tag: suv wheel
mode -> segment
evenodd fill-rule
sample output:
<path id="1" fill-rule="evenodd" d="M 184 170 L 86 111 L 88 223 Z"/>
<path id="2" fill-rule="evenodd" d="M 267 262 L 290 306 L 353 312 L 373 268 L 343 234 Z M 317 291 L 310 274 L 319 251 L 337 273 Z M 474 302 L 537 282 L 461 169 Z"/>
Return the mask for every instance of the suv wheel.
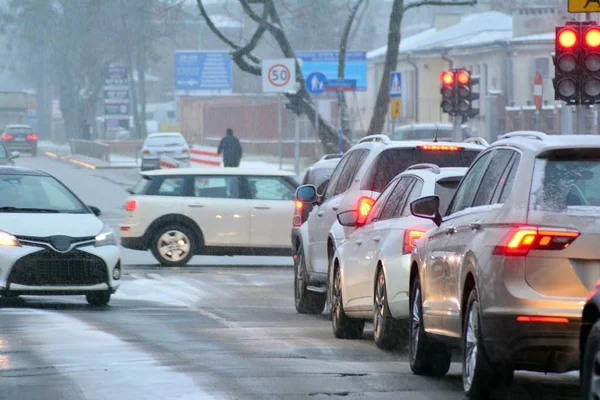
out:
<path id="1" fill-rule="evenodd" d="M 594 385 L 594 382 L 600 381 L 600 322 L 596 322 L 592 327 L 585 345 L 585 351 L 582 357 L 581 373 L 582 385 L 582 393 L 585 398 L 600 398 L 600 388 L 598 385 Z"/>
<path id="2" fill-rule="evenodd" d="M 181 266 L 186 265 L 194 254 L 195 248 L 193 240 L 194 236 L 193 232 L 189 228 L 182 226 L 168 225 L 157 230 L 152 241 L 151 250 L 153 255 L 162 266 Z"/>
<path id="3" fill-rule="evenodd" d="M 488 360 L 483 343 L 483 339 L 481 331 L 481 321 L 479 315 L 479 306 L 477 292 L 474 288 L 468 298 L 466 314 L 463 330 L 463 388 L 468 399 L 505 399 L 508 394 L 508 388 L 512 380 L 514 370 L 501 366 L 492 366 Z"/>
<path id="4" fill-rule="evenodd" d="M 382 349 L 393 349 L 397 347 L 400 342 L 400 338 L 405 336 L 402 331 L 402 322 L 393 318 L 389 309 L 386 283 L 384 271 L 381 267 L 376 283 L 374 297 L 374 315 L 373 319 L 374 335 L 374 340 L 377 346 Z"/>
<path id="5" fill-rule="evenodd" d="M 332 295 L 332 324 L 333 332 L 336 338 L 357 339 L 362 337 L 365 323 L 364 320 L 348 318 L 343 309 L 342 291 L 341 282 L 341 273 L 340 269 L 337 265 L 335 268 Z"/>
<path id="6" fill-rule="evenodd" d="M 417 375 L 421 375 L 441 377 L 447 373 L 450 367 L 452 355 L 452 349 L 441 343 L 431 341 L 427 336 L 424 329 L 423 320 L 421 287 L 419 277 L 417 277 L 414 282 L 410 300 L 410 307 L 409 311 L 410 315 L 409 350 L 409 363 L 412 371 Z"/>
<path id="7" fill-rule="evenodd" d="M 294 284 L 295 306 L 298 313 L 303 314 L 321 314 L 323 311 L 325 306 L 326 294 L 322 293 L 312 292 L 307 290 L 307 275 L 303 249 L 300 249 L 297 259 L 294 265 Z"/>

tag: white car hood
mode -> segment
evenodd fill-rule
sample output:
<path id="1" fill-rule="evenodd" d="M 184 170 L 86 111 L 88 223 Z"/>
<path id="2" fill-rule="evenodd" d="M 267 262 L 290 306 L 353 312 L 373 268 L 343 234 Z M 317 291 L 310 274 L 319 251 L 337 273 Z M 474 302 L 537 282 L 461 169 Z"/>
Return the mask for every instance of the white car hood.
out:
<path id="1" fill-rule="evenodd" d="M 44 237 L 56 235 L 62 235 L 76 237 L 94 236 L 99 234 L 104 224 L 102 221 L 92 214 L 74 214 L 26 213 L 0 213 L 0 230 L 19 236 L 27 236 Z"/>

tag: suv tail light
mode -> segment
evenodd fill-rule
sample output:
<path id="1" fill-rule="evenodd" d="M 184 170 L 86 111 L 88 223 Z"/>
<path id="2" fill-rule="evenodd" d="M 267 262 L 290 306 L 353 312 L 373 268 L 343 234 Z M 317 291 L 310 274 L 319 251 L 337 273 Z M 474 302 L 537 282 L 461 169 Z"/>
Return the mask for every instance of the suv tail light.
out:
<path id="1" fill-rule="evenodd" d="M 131 212 L 136 210 L 137 205 L 137 201 L 135 200 L 130 200 L 126 202 L 125 206 L 125 210 Z"/>
<path id="2" fill-rule="evenodd" d="M 499 255 L 522 256 L 526 256 L 530 250 L 562 250 L 568 247 L 580 234 L 576 231 L 553 228 L 529 227 L 523 227 L 513 228 L 506 236 L 502 244 L 495 247 L 494 254 Z"/>
<path id="3" fill-rule="evenodd" d="M 366 221 L 375 201 L 375 200 L 369 197 L 361 197 L 358 202 L 357 211 L 358 215 L 357 222 L 360 225 L 364 224 Z"/>
<path id="4" fill-rule="evenodd" d="M 2 139 L 5 140 L 11 140 L 13 139 L 13 135 L 11 134 L 6 133 L 2 134 Z"/>
<path id="5" fill-rule="evenodd" d="M 422 145 L 416 147 L 420 149 L 420 150 L 431 151 L 458 151 L 463 149 L 463 147 L 451 145 Z"/>
<path id="6" fill-rule="evenodd" d="M 403 249 L 403 254 L 410 254 L 415 246 L 416 241 L 424 235 L 426 231 L 418 230 L 405 230 L 404 234 Z"/>
<path id="7" fill-rule="evenodd" d="M 293 227 L 300 227 L 302 224 L 302 212 L 304 208 L 304 203 L 300 201 L 296 201 L 295 204 L 295 210 L 293 220 Z"/>
<path id="8" fill-rule="evenodd" d="M 30 134 L 26 136 L 27 140 L 29 140 L 34 141 L 38 139 L 37 135 L 33 134 Z"/>

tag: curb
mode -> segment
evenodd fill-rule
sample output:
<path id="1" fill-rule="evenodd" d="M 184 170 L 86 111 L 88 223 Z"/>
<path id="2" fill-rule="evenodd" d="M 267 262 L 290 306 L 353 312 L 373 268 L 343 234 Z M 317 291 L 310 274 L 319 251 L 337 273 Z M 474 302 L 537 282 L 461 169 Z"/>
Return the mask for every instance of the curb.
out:
<path id="1" fill-rule="evenodd" d="M 94 170 L 109 169 L 135 169 L 140 167 L 132 166 L 99 166 L 89 163 L 71 158 L 67 156 L 59 156 L 58 154 L 51 152 L 47 151 L 43 153 L 48 157 L 56 160 L 90 169 Z"/>

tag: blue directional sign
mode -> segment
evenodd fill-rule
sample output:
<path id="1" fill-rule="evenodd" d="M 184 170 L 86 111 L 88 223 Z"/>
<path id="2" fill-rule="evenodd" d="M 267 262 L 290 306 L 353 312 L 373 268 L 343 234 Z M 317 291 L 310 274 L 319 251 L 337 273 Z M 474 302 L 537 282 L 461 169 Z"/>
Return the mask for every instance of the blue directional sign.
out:
<path id="1" fill-rule="evenodd" d="M 352 91 L 356 90 L 356 79 L 328 79 L 325 83 L 324 91 Z"/>
<path id="2" fill-rule="evenodd" d="M 397 71 L 394 71 L 390 73 L 389 89 L 389 94 L 390 98 L 402 98 L 402 77 L 401 72 Z"/>
<path id="3" fill-rule="evenodd" d="M 339 51 L 301 51 L 296 53 L 297 58 L 302 59 L 301 68 L 302 73 L 306 80 L 313 72 L 320 72 L 329 80 L 333 80 L 338 78 L 338 69 Z M 348 51 L 346 55 L 344 79 L 356 79 L 356 91 L 363 92 L 367 91 L 367 63 L 366 52 L 362 51 Z"/>
<path id="4" fill-rule="evenodd" d="M 307 90 L 313 95 L 317 95 L 323 93 L 327 79 L 323 73 L 319 72 L 314 72 L 309 74 L 306 78 L 305 82 Z"/>
<path id="5" fill-rule="evenodd" d="M 220 90 L 232 90 L 232 66 L 231 59 L 228 52 L 218 51 L 177 51 L 175 54 L 175 86 L 176 90 L 190 91 L 191 90 L 209 91 Z"/>

